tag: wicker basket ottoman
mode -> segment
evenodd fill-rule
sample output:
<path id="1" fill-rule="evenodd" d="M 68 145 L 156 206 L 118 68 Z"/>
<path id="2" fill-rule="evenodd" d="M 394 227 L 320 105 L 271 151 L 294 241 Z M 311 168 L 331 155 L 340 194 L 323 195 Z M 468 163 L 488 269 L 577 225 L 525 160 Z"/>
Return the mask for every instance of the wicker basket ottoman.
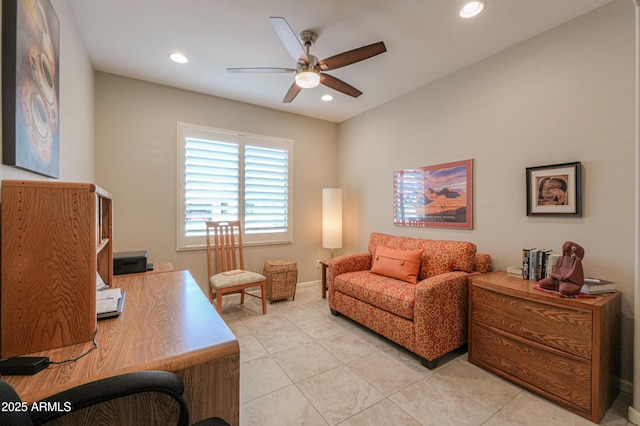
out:
<path id="1" fill-rule="evenodd" d="M 286 299 L 291 297 L 294 301 L 297 281 L 297 263 L 289 258 L 284 260 L 266 260 L 264 264 L 263 274 L 266 278 L 267 296 L 271 303 L 277 300 Z"/>

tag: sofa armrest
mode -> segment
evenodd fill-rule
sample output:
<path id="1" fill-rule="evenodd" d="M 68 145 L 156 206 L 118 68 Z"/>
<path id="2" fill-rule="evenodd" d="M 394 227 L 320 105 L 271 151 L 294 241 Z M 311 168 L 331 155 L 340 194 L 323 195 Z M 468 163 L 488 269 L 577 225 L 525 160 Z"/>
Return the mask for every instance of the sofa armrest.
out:
<path id="1" fill-rule="evenodd" d="M 416 353 L 427 360 L 433 360 L 446 353 L 463 345 L 467 340 L 467 321 L 469 274 L 461 271 L 455 271 L 428 278 L 417 283 L 416 288 L 414 314 L 416 341 Z"/>
<path id="2" fill-rule="evenodd" d="M 372 263 L 372 255 L 368 252 L 362 252 L 364 253 L 359 253 L 340 256 L 332 259 L 328 262 L 328 267 L 327 282 L 330 289 L 332 288 L 335 277 L 343 273 L 370 270 Z"/>
<path id="3" fill-rule="evenodd" d="M 490 255 L 485 253 L 476 253 L 476 267 L 475 271 L 482 274 L 487 273 L 492 271 L 492 259 Z"/>

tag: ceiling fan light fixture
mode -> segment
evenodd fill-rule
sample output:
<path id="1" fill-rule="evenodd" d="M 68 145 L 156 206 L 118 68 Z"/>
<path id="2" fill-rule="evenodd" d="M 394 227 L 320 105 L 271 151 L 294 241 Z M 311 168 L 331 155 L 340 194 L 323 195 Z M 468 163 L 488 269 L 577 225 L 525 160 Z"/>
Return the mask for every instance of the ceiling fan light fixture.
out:
<path id="1" fill-rule="evenodd" d="M 302 88 L 313 88 L 317 87 L 320 83 L 320 77 L 319 73 L 307 70 L 296 73 L 295 80 L 297 85 Z"/>
<path id="2" fill-rule="evenodd" d="M 486 5 L 486 2 L 482 1 L 470 1 L 465 4 L 460 11 L 459 14 L 462 18 L 470 18 L 475 16 L 481 13 Z"/>

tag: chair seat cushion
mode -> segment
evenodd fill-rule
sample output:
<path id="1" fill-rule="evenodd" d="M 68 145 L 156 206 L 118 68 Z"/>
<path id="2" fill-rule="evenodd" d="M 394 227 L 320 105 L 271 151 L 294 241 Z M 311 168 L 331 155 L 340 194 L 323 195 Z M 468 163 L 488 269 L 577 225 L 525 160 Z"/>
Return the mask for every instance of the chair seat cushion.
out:
<path id="1" fill-rule="evenodd" d="M 240 270 L 231 271 L 225 272 L 214 275 L 209 279 L 210 283 L 214 289 L 219 289 L 233 287 L 247 284 L 256 283 L 257 286 L 261 281 L 266 281 L 266 279 L 263 275 L 253 272 Z"/>

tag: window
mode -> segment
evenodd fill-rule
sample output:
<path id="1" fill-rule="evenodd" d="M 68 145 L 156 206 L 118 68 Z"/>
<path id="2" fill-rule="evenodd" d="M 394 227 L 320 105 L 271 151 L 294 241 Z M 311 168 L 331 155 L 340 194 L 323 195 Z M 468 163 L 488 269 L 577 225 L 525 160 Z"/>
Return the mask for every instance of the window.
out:
<path id="1" fill-rule="evenodd" d="M 179 123 L 178 128 L 179 163 L 178 168 L 178 224 L 177 250 L 197 249 L 205 247 L 206 240 L 205 221 L 241 220 L 244 231 L 244 240 L 245 245 L 291 243 L 290 195 L 291 183 L 290 169 L 292 141 L 262 136 L 249 135 Z"/>

